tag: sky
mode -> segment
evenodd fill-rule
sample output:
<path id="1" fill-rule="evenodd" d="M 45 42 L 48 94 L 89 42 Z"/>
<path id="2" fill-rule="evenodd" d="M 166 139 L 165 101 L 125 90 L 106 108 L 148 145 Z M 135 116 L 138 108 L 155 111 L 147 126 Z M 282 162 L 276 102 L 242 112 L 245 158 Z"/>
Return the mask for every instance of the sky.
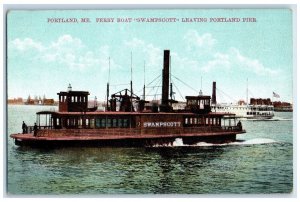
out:
<path id="1" fill-rule="evenodd" d="M 228 102 L 232 103 L 246 99 L 248 87 L 248 97 L 263 98 L 272 98 L 273 91 L 281 97 L 273 100 L 293 102 L 293 48 L 292 11 L 288 9 L 192 9 L 148 10 L 89 10 L 9 11 L 7 18 L 7 90 L 8 98 L 38 96 L 57 99 L 57 92 L 66 91 L 70 82 L 74 90 L 90 91 L 90 100 L 97 96 L 98 101 L 104 101 L 106 94 L 106 84 L 109 80 L 111 86 L 110 90 L 111 94 L 126 88 L 130 89 L 131 67 L 133 72 L 132 77 L 134 93 L 141 97 L 144 81 L 147 85 L 146 92 L 147 100 L 160 99 L 161 87 L 152 87 L 161 85 L 161 78 L 153 80 L 161 74 L 163 63 L 163 50 L 170 50 L 172 79 L 176 100 L 183 100 L 186 95 L 197 95 L 201 89 L 205 95 L 212 95 L 212 81 L 217 81 L 217 102 Z M 137 22 L 140 18 L 177 19 L 177 22 Z M 236 18 L 240 22 L 216 22 L 217 18 L 227 19 Z M 69 18 L 76 18 L 78 23 L 53 22 Z M 114 22 L 96 22 L 97 18 L 113 18 Z M 205 22 L 182 22 L 186 19 L 202 18 Z M 243 22 L 243 18 L 255 18 L 255 22 Z M 90 22 L 81 22 L 81 18 L 89 18 Z M 116 22 L 119 17 L 123 22 Z M 129 17 L 132 21 L 128 22 Z"/>

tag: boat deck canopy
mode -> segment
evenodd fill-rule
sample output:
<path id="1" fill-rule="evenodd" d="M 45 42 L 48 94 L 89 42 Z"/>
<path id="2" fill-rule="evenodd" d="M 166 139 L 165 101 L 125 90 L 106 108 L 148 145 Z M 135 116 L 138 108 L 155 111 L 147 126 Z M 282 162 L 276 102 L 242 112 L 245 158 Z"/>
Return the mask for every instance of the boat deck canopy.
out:
<path id="1" fill-rule="evenodd" d="M 80 115 L 174 115 L 196 115 L 195 113 L 187 112 L 183 112 L 179 113 L 175 112 L 174 113 L 160 112 L 156 113 L 150 112 L 110 112 L 112 111 L 105 112 L 101 111 L 85 112 L 66 112 L 48 111 L 41 111 L 36 113 L 38 115 Z M 218 117 L 227 116 L 232 116 L 236 115 L 231 113 L 213 112 L 209 112 L 211 113 L 203 114 L 201 115 L 212 116 L 220 116 Z"/>
<path id="2" fill-rule="evenodd" d="M 57 112 L 53 111 L 40 111 L 35 114 L 40 115 L 47 115 L 52 114 L 50 115 L 54 114 L 57 114 Z"/>

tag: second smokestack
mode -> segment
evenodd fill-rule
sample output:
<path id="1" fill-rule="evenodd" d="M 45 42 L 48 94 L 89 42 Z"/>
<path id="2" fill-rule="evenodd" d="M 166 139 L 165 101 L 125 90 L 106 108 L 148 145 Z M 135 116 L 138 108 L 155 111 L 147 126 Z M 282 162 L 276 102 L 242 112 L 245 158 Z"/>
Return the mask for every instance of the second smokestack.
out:
<path id="1" fill-rule="evenodd" d="M 211 101 L 214 106 L 216 103 L 216 83 L 214 80 L 212 90 L 212 101 Z"/>

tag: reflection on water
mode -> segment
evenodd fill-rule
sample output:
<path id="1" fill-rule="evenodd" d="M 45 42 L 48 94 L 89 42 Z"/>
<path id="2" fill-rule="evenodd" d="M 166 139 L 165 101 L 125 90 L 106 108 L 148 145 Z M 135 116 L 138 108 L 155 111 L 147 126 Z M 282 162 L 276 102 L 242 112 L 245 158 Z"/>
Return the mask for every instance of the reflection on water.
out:
<path id="1" fill-rule="evenodd" d="M 193 194 L 246 193 L 289 193 L 293 186 L 292 181 L 293 177 L 292 168 L 293 149 L 292 138 L 292 121 L 260 122 L 246 122 L 242 123 L 248 132 L 238 138 L 252 144 L 214 145 L 200 145 L 196 147 L 185 147 L 123 148 L 81 148 L 37 149 L 14 146 L 12 141 L 8 138 L 8 183 L 7 187 L 10 194 L 42 195 L 49 194 L 82 194 L 86 195 L 111 194 Z M 18 131 L 21 123 L 24 118 L 24 113 L 34 114 L 35 110 L 41 110 L 34 108 L 29 109 L 24 106 L 17 108 L 9 108 L 8 127 L 9 133 Z M 34 121 L 35 117 L 31 116 L 33 120 L 27 120 L 27 122 Z M 268 142 L 264 140 L 275 140 Z"/>

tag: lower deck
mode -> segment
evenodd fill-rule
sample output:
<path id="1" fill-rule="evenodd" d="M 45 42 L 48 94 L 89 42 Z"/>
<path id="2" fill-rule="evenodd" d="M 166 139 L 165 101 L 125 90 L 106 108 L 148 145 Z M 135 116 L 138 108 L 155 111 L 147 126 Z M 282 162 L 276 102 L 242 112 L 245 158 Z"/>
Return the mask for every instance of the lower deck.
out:
<path id="1" fill-rule="evenodd" d="M 209 132 L 194 134 L 196 133 L 176 134 L 160 134 L 152 135 L 154 134 L 132 135 L 118 135 L 92 134 L 86 133 L 81 135 L 73 133 L 63 136 L 35 136 L 32 134 L 12 134 L 11 137 L 15 140 L 15 144 L 21 146 L 35 146 L 39 147 L 56 146 L 140 146 L 167 145 L 172 145 L 176 138 L 182 138 L 184 144 L 192 145 L 199 142 L 218 143 L 222 143 L 235 141 L 237 132 L 235 131 L 225 131 L 221 132 Z M 246 131 L 241 131 L 237 133 L 243 133 Z"/>

